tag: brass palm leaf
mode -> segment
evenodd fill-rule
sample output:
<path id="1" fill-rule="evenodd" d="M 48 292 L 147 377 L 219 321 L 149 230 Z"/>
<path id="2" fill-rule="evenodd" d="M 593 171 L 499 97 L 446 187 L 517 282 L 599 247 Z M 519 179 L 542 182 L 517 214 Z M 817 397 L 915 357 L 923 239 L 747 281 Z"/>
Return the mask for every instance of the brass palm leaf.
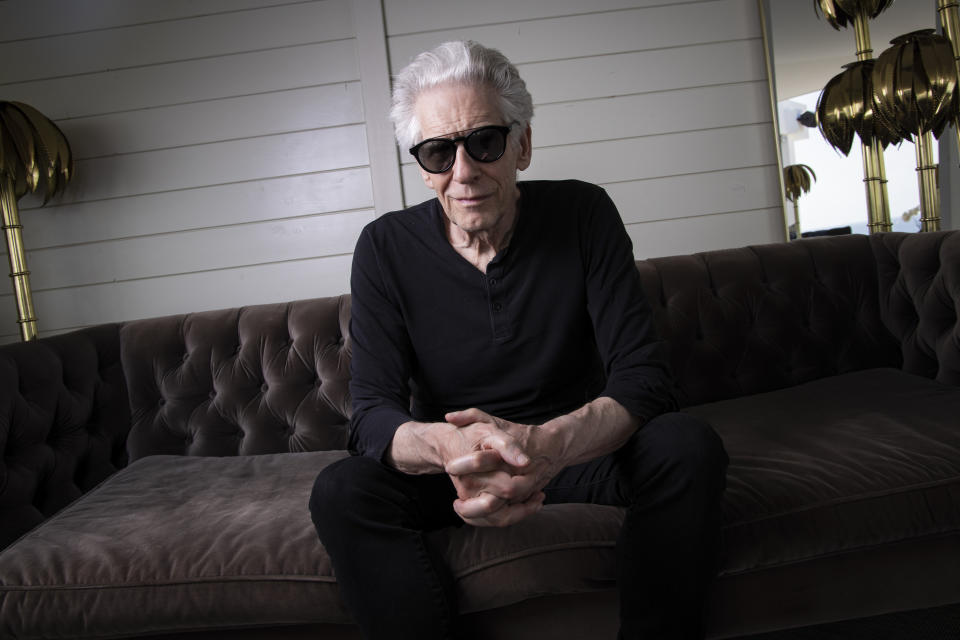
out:
<path id="1" fill-rule="evenodd" d="M 887 145 L 901 141 L 901 136 L 891 123 L 875 115 L 872 85 L 872 74 L 874 63 L 873 59 L 844 64 L 844 71 L 830 79 L 822 91 L 817 104 L 817 115 L 818 125 L 825 139 L 834 147 L 848 156 L 856 133 L 862 142 L 869 145 L 879 143 L 884 149 Z"/>
<path id="2" fill-rule="evenodd" d="M 872 74 L 872 80 L 876 110 L 879 119 L 895 122 L 901 137 L 919 136 L 931 131 L 938 139 L 948 123 L 957 119 L 960 114 L 960 92 L 951 43 L 947 38 L 937 34 L 931 28 L 902 35 L 891 41 L 892 45 L 877 58 Z"/>
<path id="3" fill-rule="evenodd" d="M 5 173 L 13 180 L 15 198 L 19 199 L 28 192 L 41 192 L 44 204 L 62 190 L 73 175 L 73 161 L 70 145 L 61 130 L 51 121 L 31 106 L 18 102 L 0 101 L 0 174 Z"/>
<path id="4" fill-rule="evenodd" d="M 894 0 L 814 0 L 815 11 L 822 13 L 826 20 L 837 30 L 853 23 L 858 12 L 863 11 L 867 17 L 874 18 L 894 4 Z"/>
<path id="5" fill-rule="evenodd" d="M 801 195 L 809 192 L 813 182 L 816 182 L 816 175 L 813 169 L 805 164 L 795 164 L 784 167 L 784 181 L 786 196 L 789 200 L 795 204 Z"/>

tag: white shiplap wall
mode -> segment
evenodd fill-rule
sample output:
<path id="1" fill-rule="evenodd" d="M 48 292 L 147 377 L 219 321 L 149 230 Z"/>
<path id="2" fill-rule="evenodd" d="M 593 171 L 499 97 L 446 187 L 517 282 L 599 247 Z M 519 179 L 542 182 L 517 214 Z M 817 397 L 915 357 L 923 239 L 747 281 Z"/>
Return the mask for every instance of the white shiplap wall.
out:
<path id="1" fill-rule="evenodd" d="M 539 0 L 384 0 L 392 72 L 398 71 L 417 53 L 446 40 L 469 38 L 500 49 L 517 65 L 535 100 L 533 164 L 522 176 L 530 179 L 579 178 L 603 184 L 617 203 L 632 238 L 636 257 L 651 257 L 782 240 L 784 232 L 761 31 L 756 0 L 555 0 L 550 2 Z M 403 183 L 408 204 L 430 196 L 408 154 L 403 163 Z"/>
<path id="2" fill-rule="evenodd" d="M 78 175 L 64 196 L 42 208 L 31 197 L 20 201 L 41 335 L 104 322 L 347 292 L 350 257 L 359 229 L 378 213 L 400 206 L 400 178 L 409 204 L 431 197 L 405 154 L 397 155 L 385 117 L 389 67 L 394 72 L 416 53 L 446 39 L 468 37 L 501 49 L 518 64 L 536 100 L 534 163 L 524 178 L 578 177 L 603 184 L 618 203 L 640 257 L 773 241 L 784 237 L 756 0 L 382 0 L 124 0 L 3 0 L 0 7 L 0 99 L 28 102 L 58 122 L 73 143 Z M 0 342 L 17 339 L 12 295 L 0 287 Z"/>
<path id="3" fill-rule="evenodd" d="M 77 175 L 63 197 L 41 209 L 28 197 L 20 203 L 41 335 L 102 322 L 340 293 L 348 290 L 350 255 L 361 226 L 375 217 L 355 30 L 350 0 L 296 2 L 272 0 L 207 0 L 154 2 L 123 0 L 10 0 L 0 5 L 0 59 L 17 63 L 0 66 L 0 98 L 28 102 L 59 123 L 73 146 Z M 17 332 L 12 299 L 6 286 L 0 300 L 0 333 L 10 338 Z"/>

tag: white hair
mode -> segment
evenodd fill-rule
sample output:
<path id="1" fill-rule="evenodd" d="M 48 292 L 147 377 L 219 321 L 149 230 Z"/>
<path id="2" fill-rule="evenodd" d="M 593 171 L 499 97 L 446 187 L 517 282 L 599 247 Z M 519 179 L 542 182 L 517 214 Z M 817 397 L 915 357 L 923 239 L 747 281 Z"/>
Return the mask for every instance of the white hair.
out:
<path id="1" fill-rule="evenodd" d="M 507 124 L 517 121 L 521 126 L 516 129 L 521 135 L 533 116 L 532 98 L 514 65 L 499 51 L 469 40 L 446 42 L 415 57 L 394 79 L 390 117 L 394 124 L 396 137 L 401 148 L 406 149 L 417 143 L 422 135 L 414 108 L 420 93 L 438 86 L 454 84 L 471 85 L 486 85 L 495 90 L 499 98 L 501 114 Z"/>

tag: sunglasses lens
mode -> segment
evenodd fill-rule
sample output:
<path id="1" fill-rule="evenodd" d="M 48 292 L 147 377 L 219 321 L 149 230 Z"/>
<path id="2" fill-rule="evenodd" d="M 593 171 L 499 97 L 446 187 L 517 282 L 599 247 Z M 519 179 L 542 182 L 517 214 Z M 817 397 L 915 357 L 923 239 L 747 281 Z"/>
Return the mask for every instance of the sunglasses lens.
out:
<path id="1" fill-rule="evenodd" d="M 465 141 L 467 151 L 472 158 L 481 162 L 493 162 L 500 158 L 504 152 L 505 148 L 505 141 L 506 137 L 502 130 L 498 128 L 481 128 L 468 135 Z"/>
<path id="2" fill-rule="evenodd" d="M 456 153 L 456 144 L 448 140 L 430 140 L 418 148 L 417 156 L 418 160 L 426 170 L 439 173 L 447 170 L 453 163 Z"/>
<path id="3" fill-rule="evenodd" d="M 477 161 L 487 163 L 493 162 L 499 159 L 505 151 L 507 136 L 510 126 L 488 126 L 477 129 L 466 136 L 449 139 L 440 138 L 429 139 L 409 149 L 424 170 L 433 173 L 443 173 L 450 169 L 456 160 L 457 148 L 457 143 L 462 141 L 469 156 Z"/>

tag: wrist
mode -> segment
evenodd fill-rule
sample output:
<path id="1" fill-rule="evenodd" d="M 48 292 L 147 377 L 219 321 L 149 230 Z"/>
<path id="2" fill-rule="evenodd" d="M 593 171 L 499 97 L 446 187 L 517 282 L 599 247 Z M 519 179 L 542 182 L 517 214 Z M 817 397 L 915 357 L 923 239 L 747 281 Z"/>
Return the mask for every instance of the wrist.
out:
<path id="1" fill-rule="evenodd" d="M 452 425 L 444 423 L 426 423 L 412 421 L 399 425 L 392 442 L 386 453 L 388 464 L 400 471 L 410 474 L 422 474 L 439 473 L 444 471 L 445 458 L 440 445 L 442 441 L 441 432 L 453 429 Z"/>

